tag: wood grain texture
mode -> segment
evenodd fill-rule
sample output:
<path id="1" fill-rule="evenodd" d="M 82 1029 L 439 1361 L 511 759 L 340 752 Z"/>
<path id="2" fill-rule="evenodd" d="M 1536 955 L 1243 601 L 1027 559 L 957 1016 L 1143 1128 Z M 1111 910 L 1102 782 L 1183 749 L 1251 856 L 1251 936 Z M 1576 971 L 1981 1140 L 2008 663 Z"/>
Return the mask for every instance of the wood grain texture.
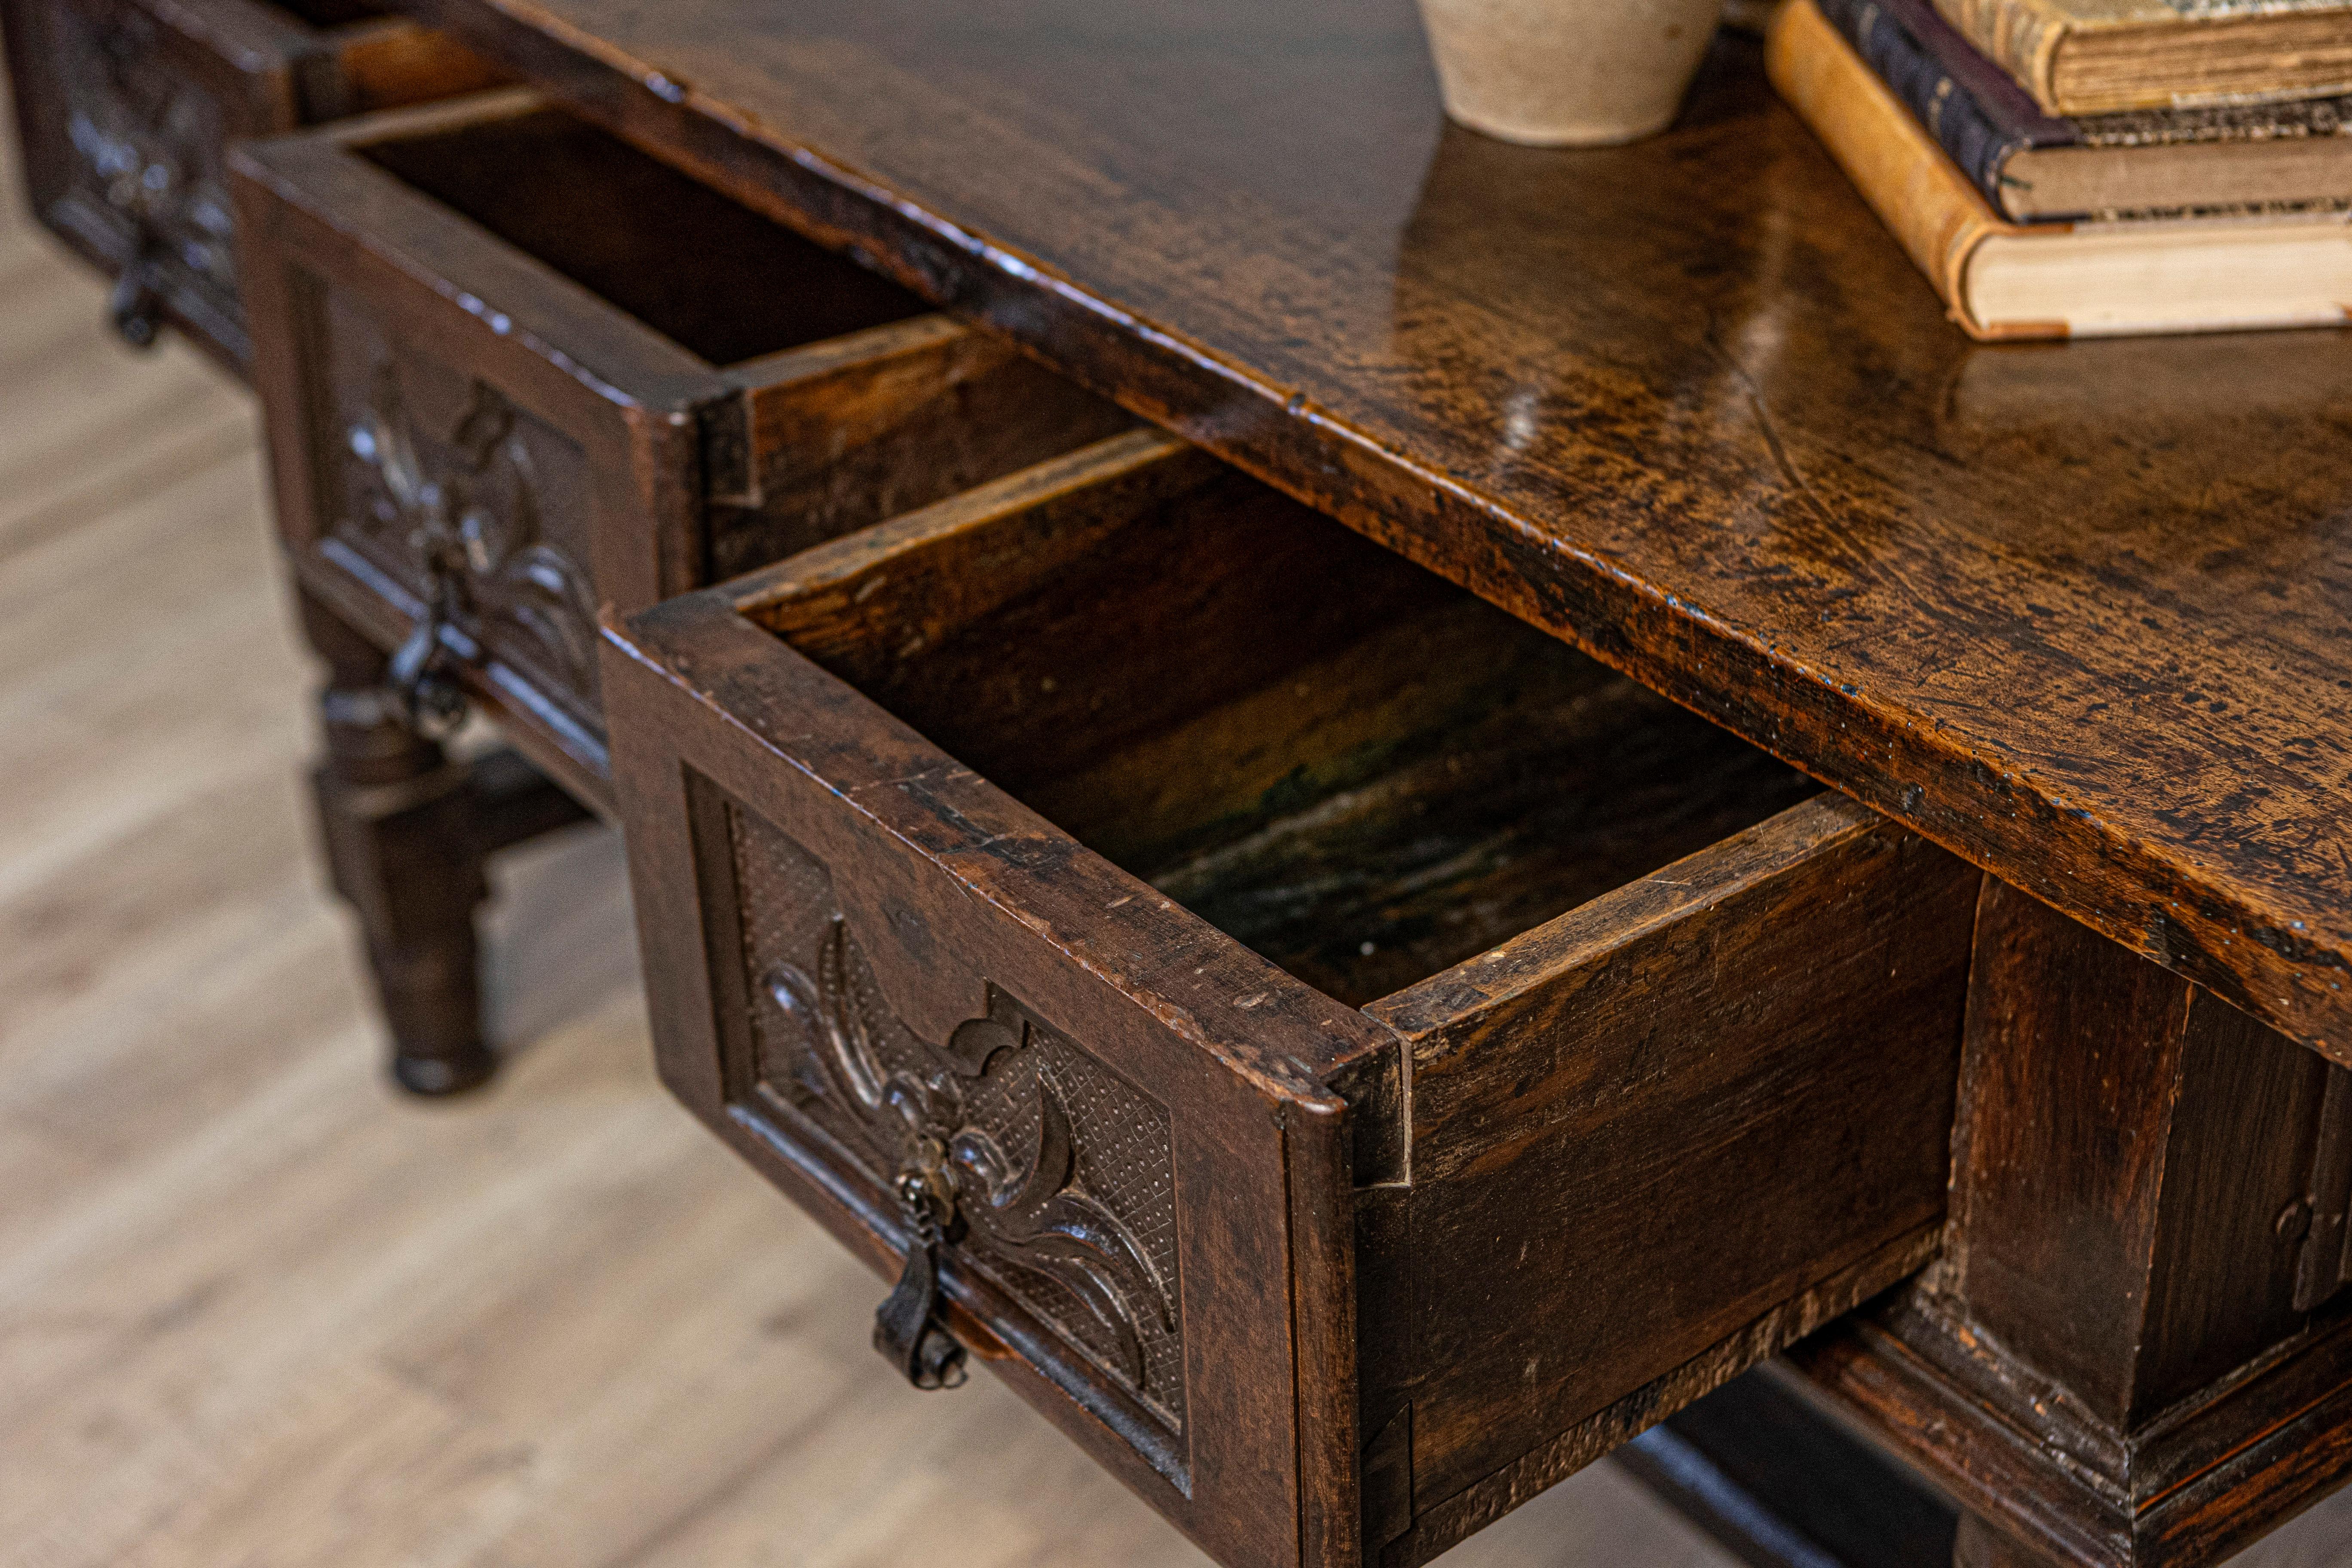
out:
<path id="1" fill-rule="evenodd" d="M 22 220 L 12 158 L 0 160 L 0 1561 L 12 1568 L 843 1568 L 950 1560 L 976 1568 L 1207 1568 L 1207 1560 L 991 1379 L 946 1398 L 911 1394 L 866 1348 L 873 1296 L 865 1270 L 681 1117 L 652 1079 L 617 842 L 590 831 L 524 853 L 495 871 L 487 991 L 499 1034 L 528 1042 L 504 1087 L 463 1105 L 406 1106 L 387 1099 L 350 928 L 323 890 L 300 800 L 313 671 L 298 651 L 268 518 L 253 406 L 185 344 L 136 356 L 102 332 L 103 288 Z M 1463 1568 L 1724 1568 L 1727 1561 L 1606 1466 L 1559 1489 L 1458 1555 Z"/>
<path id="2" fill-rule="evenodd" d="M 917 1040 L 949 1042 L 1002 991 L 1151 1104 L 1168 1130 L 1183 1419 L 1181 1445 L 1145 1426 L 1062 1336 L 948 1254 L 950 1298 L 968 1315 L 950 1324 L 1010 1384 L 1221 1561 L 1236 1566 L 1298 1563 L 1305 1541 L 1353 1531 L 1298 1469 L 1300 1449 L 1353 1451 L 1353 1387 L 1300 1363 L 1321 1351 L 1297 1318 L 1346 1288 L 1347 1253 L 1300 1245 L 1300 1213 L 1327 1236 L 1348 1212 L 1339 1101 L 1316 1074 L 1394 1046 L 1379 1026 L 1304 988 L 1100 861 L 733 610 L 715 589 L 659 605 L 607 645 L 605 676 L 663 1076 L 697 1115 L 874 1265 L 893 1275 L 913 1241 L 888 1185 L 893 1172 L 841 1161 L 830 1142 L 744 1093 L 746 1000 L 776 983 L 743 970 L 744 931 L 790 911 L 755 901 L 748 879 L 713 869 L 714 803 L 792 841 L 822 879 L 871 967 L 866 988 Z"/>
<path id="3" fill-rule="evenodd" d="M 1394 1364 L 1367 1363 L 1366 1383 L 1410 1402 L 1419 1560 L 1447 1542 L 1462 1492 L 1505 1467 L 1547 1480 L 1581 1459 L 1571 1444 L 1530 1466 L 1512 1450 L 1547 1426 L 1578 1427 L 1607 1409 L 1615 1426 L 1652 1399 L 1669 1409 L 1925 1261 L 1945 1205 L 1946 1149 L 1979 873 L 1849 801 L 1827 795 L 1634 881 L 1494 951 L 1367 1009 L 1402 1033 L 1412 1050 L 1410 1288 L 1378 1306 L 1406 1316 Z M 1645 1388 L 1665 1367 L 1681 1387 Z"/>
<path id="4" fill-rule="evenodd" d="M 1357 1005 L 1414 983 L 1815 792 L 1802 776 L 1536 631 L 1159 433 L 1135 432 L 810 552 L 728 586 L 736 605 L 1099 852 L 1327 994 Z"/>
<path id="5" fill-rule="evenodd" d="M 591 799 L 610 799 L 593 656 L 599 607 L 624 613 L 993 478 L 1129 425 L 1128 416 L 971 328 L 924 311 L 916 298 L 520 89 L 343 122 L 328 131 L 240 148 L 231 162 L 245 231 L 257 384 L 269 410 L 281 522 L 310 590 L 387 648 L 437 606 L 444 671 L 506 719 L 537 762 Z M 579 221 L 600 203 L 616 221 Z"/>
<path id="6" fill-rule="evenodd" d="M 2010 1537 L 2065 1563 L 2105 1568 L 2212 1564 L 2268 1542 L 2326 1532 L 2347 1504 L 2327 1499 L 2347 1468 L 2346 1423 L 2352 1403 L 2343 1390 L 2352 1343 L 2340 1321 L 2181 1409 L 2176 1421 L 2132 1447 L 2068 1413 L 2063 1387 L 2025 1374 L 1979 1337 L 1901 1299 L 1832 1326 L 1791 1352 L 1794 1362 L 1865 1429 Z"/>
<path id="7" fill-rule="evenodd" d="M 1945 1254 L 1920 1279 L 1795 1352 L 1796 1361 L 1929 1469 L 2002 1537 L 2057 1559 L 2123 1568 L 2195 1568 L 2249 1544 L 2352 1476 L 2352 1313 L 2342 1298 L 2300 1304 L 2296 1279 L 2335 1068 L 2237 1010 L 1998 881 L 1988 881 L 1979 908 Z"/>
<path id="8" fill-rule="evenodd" d="M 1136 432 L 608 627 L 606 688 L 666 1078 L 708 1123 L 888 1272 L 922 1233 L 889 1212 L 889 1170 L 927 1157 L 883 1111 L 884 1063 L 926 1062 L 1009 995 L 1049 1043 L 1108 1066 L 1151 1100 L 1090 1141 L 1174 1169 L 1182 1371 L 1151 1372 L 1156 1333 L 1138 1333 L 1112 1389 L 1071 1360 L 1072 1336 L 992 1278 L 992 1226 L 940 1250 L 963 1336 L 1072 1427 L 1198 1541 L 1234 1563 L 1423 1563 L 1732 1376 L 1917 1269 L 1937 1245 L 1978 870 L 1486 605 L 1158 433 Z M 1231 1075 L 1278 1110 L 1291 1182 L 1279 1268 L 1265 1244 L 1259 1100 L 1225 1091 Z M 989 1072 L 967 1063 L 956 1108 L 902 1068 L 902 1115 L 951 1146 Z M 1297 1390 L 1296 1430 L 1228 1385 L 1241 1356 Z M 1139 1237 L 1159 1231 L 1122 1168 L 1085 1179 Z M 1320 1131 L 1345 1084 L 1352 1140 Z M 1222 1151 L 1213 1186 L 1193 1173 L 1198 1144 Z"/>
<path id="9" fill-rule="evenodd" d="M 743 384 L 741 396 L 704 416 L 705 482 L 712 493 L 708 580 L 721 581 L 977 487 L 1127 427 L 1128 416 L 993 338 L 943 315 L 925 314 L 735 367 L 729 378 Z"/>
<path id="10" fill-rule="evenodd" d="M 2294 1306 L 2296 1243 L 2281 1220 L 2305 1195 L 2328 1065 L 2169 973 L 2133 957 L 2003 885 L 1990 886 L 1979 914 L 1963 1121 L 1955 1142 L 1955 1247 L 1947 1266 L 1949 1286 L 1983 1327 L 2118 1431 L 2135 1430 L 2157 1412 L 2300 1331 L 2306 1316 Z"/>
<path id="11" fill-rule="evenodd" d="M 1820 149 L 1769 96 L 1751 44 L 1721 44 L 1674 132 L 1615 152 L 1531 153 L 1444 127 L 1421 32 L 1407 0 L 1328 0 L 1272 9 L 1243 0 L 1021 0 L 975 12 L 907 0 L 746 7 L 721 0 L 407 0 L 635 138 L 1019 340 L 1074 375 L 1531 619 L 2303 1040 L 2352 1061 L 2352 855 L 2345 847 L 2352 689 L 2342 658 L 2352 375 L 2335 333 L 1995 350 L 1968 344 Z"/>

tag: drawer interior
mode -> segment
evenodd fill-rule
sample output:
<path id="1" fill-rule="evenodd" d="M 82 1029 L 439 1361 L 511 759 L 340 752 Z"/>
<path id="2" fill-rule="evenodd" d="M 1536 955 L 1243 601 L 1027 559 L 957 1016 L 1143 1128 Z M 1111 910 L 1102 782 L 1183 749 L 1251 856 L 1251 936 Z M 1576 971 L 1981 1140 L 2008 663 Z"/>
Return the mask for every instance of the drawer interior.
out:
<path id="1" fill-rule="evenodd" d="M 1818 793 L 1803 775 L 1550 637 L 1259 483 L 1147 433 L 1118 438 L 1035 471 L 791 563 L 746 612 L 1072 836 L 1302 980 L 1354 1006 L 1402 989 Z M 954 578 L 949 592 L 901 592 L 935 576 Z"/>
<path id="2" fill-rule="evenodd" d="M 673 1088 L 765 1169 L 852 1206 L 906 1166 L 904 1126 L 867 1058 L 965 1096 L 938 1113 L 937 1146 L 973 1131 L 1095 1193 L 1117 1193 L 1139 1147 L 1172 1210 L 1129 1204 L 1110 1219 L 1155 1236 L 1172 1212 L 1187 1284 L 1160 1324 L 1186 1354 L 1181 1380 L 1110 1358 L 1070 1304 L 974 1302 L 975 1317 L 1168 1478 L 1167 1433 L 1230 1450 L 1273 1431 L 1276 1465 L 1327 1466 L 1343 1509 L 1360 1504 L 1367 1561 L 1418 1563 L 1772 1351 L 1918 1268 L 1937 1245 L 1978 872 L 1449 583 L 1162 433 L 1133 430 L 647 612 L 606 648 L 625 816 Z M 1348 1413 L 1354 1443 L 1326 1454 L 1274 1418 L 1216 1416 L 1238 1328 L 1296 1359 L 1249 1377 Z M 1162 1108 L 1051 1136 L 995 1110 L 1103 1072 Z M 1337 1352 L 1296 1331 L 1326 1289 L 1354 1303 Z M 1301 1080 L 1335 1090 L 1346 1114 L 1332 1121 L 1268 1107 Z M 1332 1184 L 1328 1209 L 1244 1173 Z M 1226 1518 L 1223 1457 L 1187 1476 Z M 1292 1297 L 1264 1290 L 1272 1258 L 1299 1269 Z M 1004 1206 L 1001 1182 L 968 1191 L 978 1214 Z"/>
<path id="3" fill-rule="evenodd" d="M 912 317 L 927 310 L 922 301 L 883 278 L 830 253 L 565 110 L 547 107 L 529 113 L 482 119 L 359 146 L 361 155 L 712 363 L 724 366 Z"/>

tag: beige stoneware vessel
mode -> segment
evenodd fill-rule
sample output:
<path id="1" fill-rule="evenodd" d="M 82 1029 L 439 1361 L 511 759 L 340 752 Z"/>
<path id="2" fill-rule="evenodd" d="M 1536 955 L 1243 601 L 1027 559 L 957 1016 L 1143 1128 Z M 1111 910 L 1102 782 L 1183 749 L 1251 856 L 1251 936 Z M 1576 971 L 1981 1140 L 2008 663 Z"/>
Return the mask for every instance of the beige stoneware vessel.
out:
<path id="1" fill-rule="evenodd" d="M 1447 110 L 1459 123 L 1507 141 L 1543 146 L 1600 146 L 1631 142 L 1664 130 L 1676 113 L 1721 12 L 1722 0 L 1420 0 Z"/>

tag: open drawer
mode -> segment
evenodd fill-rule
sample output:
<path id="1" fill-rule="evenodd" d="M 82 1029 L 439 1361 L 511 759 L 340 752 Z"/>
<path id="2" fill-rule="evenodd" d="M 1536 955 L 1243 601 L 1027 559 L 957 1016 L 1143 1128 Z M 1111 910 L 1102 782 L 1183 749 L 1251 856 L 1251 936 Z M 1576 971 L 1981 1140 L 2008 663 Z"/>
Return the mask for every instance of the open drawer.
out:
<path id="1" fill-rule="evenodd" d="M 1102 437 L 1130 424 L 1118 411 L 913 297 L 528 92 L 507 90 L 240 148 L 233 163 L 247 243 L 245 271 L 285 539 L 306 584 L 387 648 L 420 637 L 400 671 L 462 687 L 501 710 L 519 745 L 586 799 L 609 797 L 593 656 L 599 608 L 625 614 Z"/>
<path id="2" fill-rule="evenodd" d="M 984 1358 L 1225 1563 L 1419 1563 L 1925 1260 L 1942 1213 L 1976 871 L 1565 647 L 1175 440 L 1139 430 L 651 611 L 608 633 L 605 662 L 622 804 L 664 1078 L 712 1128 L 900 1283 L 877 1319 L 877 1344 L 925 1384 L 952 1375 L 950 1336 Z"/>
<path id="3" fill-rule="evenodd" d="M 488 67 L 446 37 L 360 0 L 0 0 L 28 191 L 36 216 L 118 282 L 111 306 L 115 324 L 132 342 L 148 343 L 167 320 L 241 374 L 250 347 L 236 284 L 236 241 L 224 166 L 228 142 L 373 110 L 477 90 L 495 81 Z"/>

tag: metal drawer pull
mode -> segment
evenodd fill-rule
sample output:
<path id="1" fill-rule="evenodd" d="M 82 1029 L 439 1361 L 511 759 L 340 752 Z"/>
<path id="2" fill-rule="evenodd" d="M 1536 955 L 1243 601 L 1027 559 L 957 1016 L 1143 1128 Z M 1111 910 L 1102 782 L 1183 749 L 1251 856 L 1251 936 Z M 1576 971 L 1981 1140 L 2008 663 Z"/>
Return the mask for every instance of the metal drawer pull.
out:
<path id="1" fill-rule="evenodd" d="M 536 643 L 574 691 L 592 687 L 596 637 L 593 591 L 583 572 L 542 536 L 533 466 L 519 430 L 517 411 L 498 389 L 477 380 L 464 411 L 436 446 L 422 446 L 392 364 L 377 368 L 370 405 L 347 432 L 348 448 L 373 474 L 379 536 L 406 552 L 424 581 L 426 612 L 394 656 L 389 685 L 410 727 L 428 739 L 446 739 L 465 719 L 467 703 L 445 636 L 457 632 L 478 663 L 490 658 L 487 624 Z"/>
<path id="2" fill-rule="evenodd" d="M 919 1390 L 939 1390 L 960 1386 L 967 1380 L 966 1352 L 945 1329 L 940 1314 L 943 1303 L 938 1275 L 938 1254 L 955 1221 L 955 1201 L 945 1175 L 945 1151 L 933 1140 L 924 1139 L 916 1150 L 916 1160 L 900 1173 L 895 1183 L 908 1242 L 907 1261 L 894 1290 L 877 1310 L 873 1339 L 874 1346 Z"/>
<path id="3" fill-rule="evenodd" d="M 467 699 L 450 671 L 451 659 L 442 642 L 443 632 L 452 618 L 457 596 L 457 584 L 435 564 L 431 605 L 391 658 L 384 680 L 399 715 L 412 731 L 428 740 L 445 740 L 461 726 L 467 713 Z"/>
<path id="4" fill-rule="evenodd" d="M 154 347 L 163 326 L 163 302 L 158 269 L 144 248 L 123 268 L 110 292 L 108 308 L 109 321 L 125 343 L 142 350 Z"/>

